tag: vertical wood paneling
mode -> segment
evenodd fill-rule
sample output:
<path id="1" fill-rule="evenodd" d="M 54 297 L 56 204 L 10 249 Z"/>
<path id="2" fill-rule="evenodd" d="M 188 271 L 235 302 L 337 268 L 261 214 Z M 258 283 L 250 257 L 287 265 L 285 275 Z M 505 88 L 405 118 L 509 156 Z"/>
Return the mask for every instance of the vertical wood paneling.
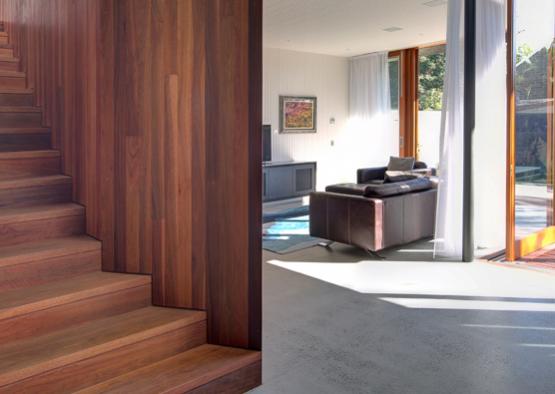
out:
<path id="1" fill-rule="evenodd" d="M 74 199 L 87 207 L 87 233 L 103 241 L 103 269 L 110 271 L 153 274 L 153 301 L 160 305 L 209 310 L 212 343 L 260 348 L 261 180 L 260 136 L 261 114 L 261 0 L 0 0 L 0 18 L 6 21 L 18 53 L 29 76 L 28 84 L 36 90 L 36 103 L 46 109 L 46 124 L 53 128 L 54 144 L 62 151 L 64 172 L 74 177 Z"/>
<path id="2" fill-rule="evenodd" d="M 260 233 L 261 147 L 260 138 L 261 116 L 261 13 L 262 2 L 257 0 L 242 0 L 232 1 L 216 0 L 207 2 L 207 33 L 206 120 L 206 189 L 207 233 L 215 247 L 207 247 L 207 268 L 209 341 L 221 344 L 257 348 L 260 344 Z"/>

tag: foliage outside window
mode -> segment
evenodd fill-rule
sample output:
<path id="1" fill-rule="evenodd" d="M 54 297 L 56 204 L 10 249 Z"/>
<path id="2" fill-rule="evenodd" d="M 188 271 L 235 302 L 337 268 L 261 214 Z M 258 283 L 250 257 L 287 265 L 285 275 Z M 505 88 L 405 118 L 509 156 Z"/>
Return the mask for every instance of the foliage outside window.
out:
<path id="1" fill-rule="evenodd" d="M 419 111 L 440 111 L 442 107 L 443 87 L 445 77 L 446 61 L 445 45 L 441 45 L 428 48 L 424 48 L 419 51 L 419 76 L 418 81 Z"/>

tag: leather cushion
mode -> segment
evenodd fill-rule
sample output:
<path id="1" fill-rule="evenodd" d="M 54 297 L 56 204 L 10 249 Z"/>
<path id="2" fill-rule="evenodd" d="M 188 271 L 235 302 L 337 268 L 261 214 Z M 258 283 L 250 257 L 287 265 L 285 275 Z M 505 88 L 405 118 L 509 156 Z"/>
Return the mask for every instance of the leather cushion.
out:
<path id="1" fill-rule="evenodd" d="M 419 178 L 401 182 L 387 183 L 380 185 L 370 184 L 366 185 L 364 192 L 364 197 L 386 197 L 431 189 L 433 186 L 432 182 L 427 177 Z"/>
<path id="2" fill-rule="evenodd" d="M 370 185 L 366 184 L 345 183 L 341 184 L 331 185 L 326 187 L 326 192 L 330 192 L 344 194 L 364 196 L 366 192 L 366 188 Z"/>

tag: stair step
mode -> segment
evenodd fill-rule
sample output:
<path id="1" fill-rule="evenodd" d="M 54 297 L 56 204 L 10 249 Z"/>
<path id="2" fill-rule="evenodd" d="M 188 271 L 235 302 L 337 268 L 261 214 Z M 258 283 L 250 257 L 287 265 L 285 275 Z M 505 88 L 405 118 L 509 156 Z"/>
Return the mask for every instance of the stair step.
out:
<path id="1" fill-rule="evenodd" d="M 18 71 L 20 63 L 18 58 L 12 57 L 0 56 L 0 71 Z M 0 43 L 1 41 L 1 36 L 0 38 Z"/>
<path id="2" fill-rule="evenodd" d="M 37 150 L 33 151 L 28 151 L 0 152 L 0 180 L 17 179 L 31 177 L 51 175 L 56 175 L 61 173 L 61 160 L 59 151 L 51 150 Z"/>
<path id="3" fill-rule="evenodd" d="M 17 179 L 0 181 L 0 208 L 9 207 L 21 207 L 38 204 L 55 203 L 70 202 L 72 198 L 72 178 L 64 175 L 47 176 Z"/>
<path id="4" fill-rule="evenodd" d="M 17 127 L 21 128 L 28 127 L 42 127 L 42 113 L 39 108 L 26 106 L 0 106 L 0 125 L 5 128 L 12 127 Z M 4 77 L 0 77 L 0 80 Z"/>
<path id="5" fill-rule="evenodd" d="M 20 93 L 12 92 L 6 93 L 0 92 L 0 106 L 8 106 L 8 107 L 12 106 L 31 107 L 34 103 L 34 98 L 32 94 L 26 93 Z"/>
<path id="6" fill-rule="evenodd" d="M 29 150 L 48 150 L 51 146 L 51 138 L 50 129 L 46 128 L 0 128 L 0 152 L 28 151 Z"/>
<path id="7" fill-rule="evenodd" d="M 6 44 L 10 41 L 8 41 L 8 36 L 3 34 L 1 35 L 0 36 L 0 44 Z"/>
<path id="8" fill-rule="evenodd" d="M 150 305 L 150 276 L 109 273 L 99 271 L 77 276 L 66 280 L 56 281 L 33 287 L 31 292 L 26 288 L 4 291 L 0 298 L 0 344 L 16 341 L 25 338 L 42 335 L 74 325 L 127 312 Z"/>
<path id="9" fill-rule="evenodd" d="M 13 57 L 14 54 L 13 45 L 8 43 L 0 43 L 0 56 L 7 57 Z"/>
<path id="10" fill-rule="evenodd" d="M 152 307 L 147 307 L 120 315 L 92 321 L 48 334 L 10 343 L 0 346 L 0 386 L 5 392 L 14 393 L 34 392 L 49 393 L 71 392 L 103 381 L 176 354 L 175 350 L 181 348 L 180 352 L 204 343 L 206 338 L 206 316 L 204 312 Z"/>
<path id="11" fill-rule="evenodd" d="M 83 274 L 99 271 L 101 267 L 101 242 L 87 236 L 73 236 L 26 243 L 24 248 L 19 245 L 0 248 L 0 291 L 11 290 L 19 288 L 41 285 L 52 281 L 71 278 Z"/>
<path id="12" fill-rule="evenodd" d="M 26 81 L 25 74 L 20 72 L 14 71 L 4 70 L 0 69 L 0 87 L 6 89 L 22 89 L 26 88 Z M 0 51 L 0 57 L 2 54 Z"/>
<path id="13" fill-rule="evenodd" d="M 0 247 L 47 239 L 65 237 L 84 233 L 85 225 L 84 207 L 80 205 L 71 203 L 61 204 L 41 205 L 19 208 L 5 208 L 0 211 Z"/>
<path id="14" fill-rule="evenodd" d="M 1 87 L 0 85 L 0 93 L 5 93 L 24 94 L 33 94 L 34 92 L 34 90 L 30 88 L 9 88 Z"/>
<path id="15" fill-rule="evenodd" d="M 251 366 L 259 367 L 261 358 L 259 352 L 213 345 L 203 345 L 173 357 L 117 377 L 80 391 L 79 394 L 108 393 L 127 393 L 142 394 L 165 393 L 183 393 L 188 392 L 227 376 L 242 369 Z M 234 392 L 244 392 L 258 385 L 258 378 L 253 372 L 252 382 L 242 380 L 236 384 L 243 383 L 245 387 L 234 386 Z M 219 387 L 215 386 L 205 392 L 226 392 L 223 385 Z"/>

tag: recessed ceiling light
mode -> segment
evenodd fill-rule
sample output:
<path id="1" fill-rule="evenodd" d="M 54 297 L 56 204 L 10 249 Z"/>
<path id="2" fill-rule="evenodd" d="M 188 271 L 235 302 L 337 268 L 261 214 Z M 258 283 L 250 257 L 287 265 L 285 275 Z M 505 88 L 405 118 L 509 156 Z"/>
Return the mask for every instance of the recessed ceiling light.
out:
<path id="1" fill-rule="evenodd" d="M 390 32 L 395 32 L 403 30 L 403 28 L 392 26 L 394 27 L 389 27 L 382 30 L 388 32 L 392 33 Z"/>
<path id="2" fill-rule="evenodd" d="M 432 7 L 436 7 L 441 6 L 447 4 L 447 0 L 432 0 L 430 1 L 429 1 L 422 3 L 425 6 Z"/>

